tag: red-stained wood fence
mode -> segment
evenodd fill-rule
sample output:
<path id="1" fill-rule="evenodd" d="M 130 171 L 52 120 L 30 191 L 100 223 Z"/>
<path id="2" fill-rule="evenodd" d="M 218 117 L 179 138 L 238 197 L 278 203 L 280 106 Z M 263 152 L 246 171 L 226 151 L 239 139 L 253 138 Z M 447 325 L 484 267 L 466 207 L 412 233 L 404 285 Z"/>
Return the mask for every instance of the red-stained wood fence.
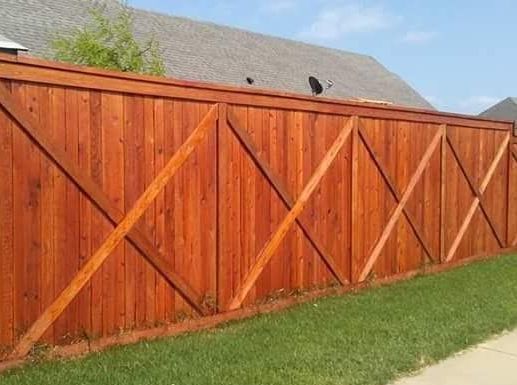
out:
<path id="1" fill-rule="evenodd" d="M 511 123 L 400 107 L 340 101 L 107 72 L 3 55 L 0 61 L 0 342 L 6 358 L 24 357 L 36 343 L 63 345 L 82 339 L 93 339 L 233 310 L 290 293 L 337 285 L 346 287 L 481 255 L 492 255 L 517 248 L 517 143 Z"/>

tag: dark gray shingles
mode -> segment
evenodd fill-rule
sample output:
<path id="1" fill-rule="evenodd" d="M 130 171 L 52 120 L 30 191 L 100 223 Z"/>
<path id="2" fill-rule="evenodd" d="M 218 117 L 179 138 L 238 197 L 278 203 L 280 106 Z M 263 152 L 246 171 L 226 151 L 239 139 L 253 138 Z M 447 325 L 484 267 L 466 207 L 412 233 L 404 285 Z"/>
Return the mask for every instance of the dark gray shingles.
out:
<path id="1" fill-rule="evenodd" d="M 182 79 L 196 80 L 244 86 L 248 75 L 255 79 L 254 87 L 280 90 L 310 95 L 307 77 L 313 75 L 323 80 L 330 79 L 334 81 L 334 85 L 325 96 L 339 98 L 362 98 L 383 100 L 400 105 L 428 108 L 433 108 L 428 102 L 398 76 L 389 71 L 372 57 L 308 44 L 246 31 L 234 28 L 141 10 L 135 9 L 135 33 L 140 40 L 155 36 L 160 43 L 166 64 L 168 75 Z M 84 25 L 89 19 L 88 13 L 89 1 L 73 0 L 0 0 L 0 16 L 2 20 L 0 32 L 28 47 L 34 56 L 52 57 L 48 44 L 56 33 L 68 33 L 72 28 Z M 108 10 L 118 6 L 110 0 Z"/>

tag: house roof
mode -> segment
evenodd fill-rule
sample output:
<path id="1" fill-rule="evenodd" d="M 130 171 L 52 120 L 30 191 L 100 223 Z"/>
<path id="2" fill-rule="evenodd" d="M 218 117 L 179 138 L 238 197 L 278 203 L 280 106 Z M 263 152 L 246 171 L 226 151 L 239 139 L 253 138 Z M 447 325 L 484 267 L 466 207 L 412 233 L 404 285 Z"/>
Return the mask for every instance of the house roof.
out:
<path id="1" fill-rule="evenodd" d="M 27 48 L 15 42 L 0 34 L 0 49 L 15 50 L 25 51 L 28 49 Z"/>
<path id="2" fill-rule="evenodd" d="M 144 39 L 153 36 L 158 40 L 162 49 L 168 75 L 175 78 L 247 86 L 246 77 L 255 79 L 253 87 L 286 91 L 310 95 L 310 88 L 307 81 L 309 74 L 322 80 L 331 79 L 335 85 L 324 93 L 327 97 L 342 98 L 360 98 L 381 100 L 400 105 L 434 109 L 427 101 L 397 75 L 391 72 L 370 56 L 337 50 L 214 24 L 142 10 L 134 8 L 134 25 L 137 38 Z M 48 44 L 56 34 L 65 34 L 89 21 L 88 7 L 90 3 L 83 0 L 0 0 L 0 7 L 3 13 L 0 32 L 20 42 L 29 48 L 31 54 L 36 56 L 53 57 Z M 108 0 L 108 12 L 119 6 L 115 0 Z"/>
<path id="3" fill-rule="evenodd" d="M 510 120 L 517 120 L 517 97 L 508 97 L 488 109 L 480 114 L 479 116 L 491 118 Z"/>

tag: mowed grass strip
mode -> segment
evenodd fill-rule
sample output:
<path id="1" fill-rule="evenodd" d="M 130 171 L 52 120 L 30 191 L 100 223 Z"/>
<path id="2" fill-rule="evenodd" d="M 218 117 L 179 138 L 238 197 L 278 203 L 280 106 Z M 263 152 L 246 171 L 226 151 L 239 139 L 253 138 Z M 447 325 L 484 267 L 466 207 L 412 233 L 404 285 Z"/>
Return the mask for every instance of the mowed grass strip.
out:
<path id="1" fill-rule="evenodd" d="M 216 329 L 152 342 L 114 348 L 79 360 L 47 362 L 15 370 L 0 376 L 0 384 L 97 384 L 117 385 L 140 384 L 189 385 L 220 384 L 309 385 L 342 384 L 386 384 L 404 374 L 444 358 L 473 344 L 478 343 L 496 333 L 517 327 L 517 257 L 508 256 L 474 264 L 438 275 L 422 277 L 385 287 L 368 289 L 358 293 L 323 299 L 302 305 L 280 313 L 260 316 L 250 320 L 232 323 Z"/>

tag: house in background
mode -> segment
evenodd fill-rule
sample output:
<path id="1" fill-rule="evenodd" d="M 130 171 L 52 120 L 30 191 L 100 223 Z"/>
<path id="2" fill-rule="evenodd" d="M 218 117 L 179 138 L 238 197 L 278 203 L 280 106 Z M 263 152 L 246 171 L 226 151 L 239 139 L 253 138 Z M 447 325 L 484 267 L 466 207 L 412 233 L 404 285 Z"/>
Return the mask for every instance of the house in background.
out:
<path id="1" fill-rule="evenodd" d="M 489 118 L 499 119 L 504 120 L 510 120 L 514 121 L 514 126 L 513 135 L 517 137 L 517 97 L 508 97 L 491 107 L 485 111 L 479 114 L 479 116 Z"/>
<path id="2" fill-rule="evenodd" d="M 483 117 L 517 121 L 517 97 L 508 97 L 488 109 L 480 114 L 479 116 Z"/>
<path id="3" fill-rule="evenodd" d="M 201 22 L 134 8 L 134 21 L 135 35 L 139 40 L 153 36 L 160 42 L 168 76 L 175 78 L 278 90 L 309 95 L 311 91 L 307 80 L 311 74 L 324 82 L 328 79 L 333 82 L 333 86 L 324 92 L 326 97 L 337 98 L 379 100 L 398 105 L 432 109 L 432 105 L 396 74 L 392 73 L 372 57 L 265 35 L 205 22 Z M 48 43 L 58 34 L 66 34 L 75 28 L 85 25 L 89 20 L 88 9 L 92 3 L 82 0 L 0 0 L 2 15 L 0 33 L 26 46 L 32 56 L 53 57 Z M 116 0 L 107 0 L 107 12 L 114 12 L 121 4 Z M 248 85 L 247 78 L 253 79 L 253 85 Z"/>

